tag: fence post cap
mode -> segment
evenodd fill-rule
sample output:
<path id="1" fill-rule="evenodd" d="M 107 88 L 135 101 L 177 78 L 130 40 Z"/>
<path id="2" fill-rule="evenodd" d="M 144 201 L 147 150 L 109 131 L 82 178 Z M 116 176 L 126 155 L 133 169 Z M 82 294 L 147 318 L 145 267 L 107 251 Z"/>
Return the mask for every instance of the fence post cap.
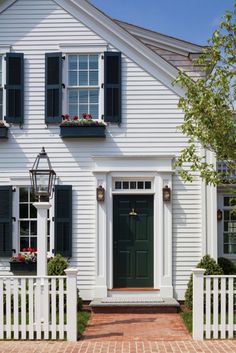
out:
<path id="1" fill-rule="evenodd" d="M 77 275 L 78 271 L 78 268 L 68 268 L 63 272 L 65 272 L 67 276 L 72 276 L 70 275 L 74 276 L 72 275 Z"/>
<path id="2" fill-rule="evenodd" d="M 197 274 L 201 275 L 202 274 L 203 275 L 205 273 L 206 269 L 199 268 L 196 268 L 192 269 L 193 274 Z"/>

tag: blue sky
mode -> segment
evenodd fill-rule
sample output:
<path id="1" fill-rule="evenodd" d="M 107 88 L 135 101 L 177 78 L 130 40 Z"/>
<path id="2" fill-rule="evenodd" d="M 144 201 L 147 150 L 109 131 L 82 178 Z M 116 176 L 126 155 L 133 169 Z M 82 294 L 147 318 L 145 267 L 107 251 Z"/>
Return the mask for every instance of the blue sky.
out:
<path id="1" fill-rule="evenodd" d="M 226 10 L 232 9 L 235 0 L 90 0 L 90 2 L 113 18 L 119 19 L 128 22 L 157 31 L 161 33 L 180 38 L 199 44 L 206 44 L 208 39 L 213 31 L 216 27 L 221 17 Z"/>

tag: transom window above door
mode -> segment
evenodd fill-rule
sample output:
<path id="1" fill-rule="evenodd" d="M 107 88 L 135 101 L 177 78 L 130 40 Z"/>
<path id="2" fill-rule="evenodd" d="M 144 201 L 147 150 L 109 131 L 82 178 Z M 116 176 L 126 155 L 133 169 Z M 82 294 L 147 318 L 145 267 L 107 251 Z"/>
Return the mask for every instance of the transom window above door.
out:
<path id="1" fill-rule="evenodd" d="M 113 181 L 113 190 L 119 192 L 119 191 L 132 192 L 136 191 L 141 192 L 148 192 L 152 191 L 153 187 L 153 183 L 152 180 L 140 180 L 142 179 L 130 180 L 127 179 L 123 180 L 118 179 Z"/>
<path id="2" fill-rule="evenodd" d="M 81 117 L 83 113 L 91 114 L 93 119 L 99 119 L 99 96 L 100 92 L 99 85 L 99 55 L 68 55 L 68 105 L 70 117 L 76 115 Z"/>

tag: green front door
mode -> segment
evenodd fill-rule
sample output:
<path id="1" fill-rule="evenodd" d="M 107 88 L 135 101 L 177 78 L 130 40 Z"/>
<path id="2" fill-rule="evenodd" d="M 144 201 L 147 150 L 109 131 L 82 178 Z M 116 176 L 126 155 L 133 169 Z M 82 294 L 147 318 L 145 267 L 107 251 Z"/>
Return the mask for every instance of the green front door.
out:
<path id="1" fill-rule="evenodd" d="M 153 195 L 115 195 L 113 201 L 113 284 L 114 288 L 131 287 L 153 287 Z"/>

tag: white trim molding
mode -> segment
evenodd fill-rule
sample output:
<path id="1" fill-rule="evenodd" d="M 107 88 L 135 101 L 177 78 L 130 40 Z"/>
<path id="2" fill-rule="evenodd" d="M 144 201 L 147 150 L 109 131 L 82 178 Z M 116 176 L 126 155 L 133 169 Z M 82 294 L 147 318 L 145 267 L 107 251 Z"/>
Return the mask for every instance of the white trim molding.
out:
<path id="1" fill-rule="evenodd" d="M 95 157 L 94 159 L 94 173 L 96 180 L 96 187 L 102 185 L 105 189 L 105 202 L 97 202 L 96 223 L 97 227 L 96 242 L 96 272 L 95 297 L 99 298 L 108 296 L 108 290 L 113 288 L 113 196 L 116 192 L 113 189 L 113 181 L 118 178 L 142 179 L 147 178 L 153 181 L 153 187 L 151 191 L 154 198 L 154 288 L 159 288 L 161 297 L 173 297 L 172 268 L 172 202 L 163 203 L 162 191 L 163 187 L 167 185 L 172 189 L 173 160 L 174 156 L 170 156 L 161 158 L 151 156 L 125 157 Z M 148 190 L 146 194 L 151 194 Z"/>

